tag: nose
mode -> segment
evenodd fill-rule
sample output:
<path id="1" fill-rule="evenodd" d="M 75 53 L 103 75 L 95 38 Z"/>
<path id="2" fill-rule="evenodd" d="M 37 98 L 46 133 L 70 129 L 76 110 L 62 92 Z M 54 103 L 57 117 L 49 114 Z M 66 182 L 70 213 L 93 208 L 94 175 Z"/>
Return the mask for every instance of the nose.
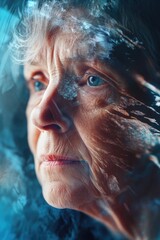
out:
<path id="1" fill-rule="evenodd" d="M 54 95 L 56 94 L 51 94 L 45 93 L 42 99 L 38 105 L 32 110 L 31 117 L 32 123 L 40 130 L 51 130 L 55 131 L 59 133 L 64 133 L 68 131 L 71 126 L 71 121 L 70 116 L 62 111 L 61 108 L 64 108 L 64 105 L 66 108 L 66 103 L 64 103 L 64 101 L 60 101 L 56 100 L 59 99 Z M 62 107 L 62 102 L 63 102 L 63 106 Z M 58 104 L 59 102 L 59 106 Z"/>

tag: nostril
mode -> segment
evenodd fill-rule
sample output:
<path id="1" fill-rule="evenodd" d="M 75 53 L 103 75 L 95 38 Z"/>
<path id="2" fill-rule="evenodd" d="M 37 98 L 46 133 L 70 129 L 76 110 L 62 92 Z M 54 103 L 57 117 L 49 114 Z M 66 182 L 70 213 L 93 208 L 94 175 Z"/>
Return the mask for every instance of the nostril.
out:
<path id="1" fill-rule="evenodd" d="M 66 118 L 61 119 L 59 122 L 57 122 L 52 124 L 51 127 L 52 125 L 52 130 L 56 130 L 55 131 L 63 133 L 68 131 L 70 129 L 71 125 L 70 121 Z"/>
<path id="2" fill-rule="evenodd" d="M 68 131 L 71 126 L 71 119 L 59 110 L 59 109 L 56 104 L 50 106 L 48 103 L 48 105 L 43 103 L 43 104 L 40 105 L 33 109 L 31 116 L 32 120 L 32 123 L 40 130 L 52 130 L 60 133 L 64 133 Z"/>

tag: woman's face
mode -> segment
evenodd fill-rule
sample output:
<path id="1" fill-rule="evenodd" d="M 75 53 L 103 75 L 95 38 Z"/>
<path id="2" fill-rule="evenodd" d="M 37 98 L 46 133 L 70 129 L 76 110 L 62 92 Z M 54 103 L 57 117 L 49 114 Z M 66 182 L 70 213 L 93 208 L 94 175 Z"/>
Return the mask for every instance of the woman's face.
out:
<path id="1" fill-rule="evenodd" d="M 85 44 L 81 35 L 76 35 L 59 32 L 56 33 L 51 47 L 49 40 L 46 41 L 41 52 L 34 62 L 25 65 L 25 75 L 30 91 L 30 96 L 27 109 L 28 131 L 28 139 L 30 148 L 34 156 L 36 172 L 38 178 L 42 186 L 43 194 L 47 202 L 53 206 L 60 208 L 66 208 L 81 209 L 83 205 L 88 204 L 102 197 L 106 197 L 111 198 L 119 194 L 126 189 L 129 184 L 127 177 L 131 168 L 135 166 L 134 157 L 141 153 L 152 137 L 152 136 L 147 126 L 134 118 L 131 118 L 124 107 L 129 98 L 125 85 L 126 78 L 101 58 L 95 57 L 99 54 L 90 54 L 89 45 Z M 148 134 L 149 140 L 144 137 Z M 102 50 L 97 47 L 97 52 Z"/>

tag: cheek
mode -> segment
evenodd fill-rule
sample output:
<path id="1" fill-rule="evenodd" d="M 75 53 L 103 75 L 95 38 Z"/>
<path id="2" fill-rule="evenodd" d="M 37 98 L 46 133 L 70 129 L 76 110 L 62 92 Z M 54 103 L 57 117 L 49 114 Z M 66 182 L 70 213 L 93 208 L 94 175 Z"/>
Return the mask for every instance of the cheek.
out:
<path id="1" fill-rule="evenodd" d="M 80 107 L 80 111 L 88 114 L 89 113 L 93 114 L 102 109 L 106 108 L 110 108 L 110 105 L 115 104 L 117 104 L 119 101 L 119 93 L 112 87 L 104 85 L 105 86 L 101 86 L 101 89 L 92 88 L 92 87 L 84 89 L 81 89 L 79 92 L 79 97 L 78 95 Z"/>
<path id="2" fill-rule="evenodd" d="M 115 166 L 113 166 L 115 160 L 113 156 L 111 156 L 111 151 L 110 146 L 107 142 L 107 140 L 109 144 L 112 140 L 112 135 L 108 136 L 106 133 L 106 129 L 101 127 L 106 124 L 106 117 L 104 120 L 104 114 L 103 110 L 97 111 L 90 113 L 83 114 L 83 117 L 78 121 L 77 126 L 80 135 L 82 140 L 86 146 L 88 150 L 91 157 L 91 163 L 89 163 L 90 168 L 92 175 L 92 182 L 95 187 L 102 196 L 106 195 L 110 196 L 116 194 L 120 191 L 120 187 L 119 180 L 117 175 L 121 176 L 120 175 L 117 170 Z"/>
<path id="3" fill-rule="evenodd" d="M 108 113 L 113 107 L 114 106 L 119 103 L 119 98 L 120 98 L 119 94 L 116 90 L 111 87 L 107 86 L 107 88 L 104 84 L 103 88 L 101 85 L 101 91 L 95 88 L 92 90 L 87 89 L 87 91 L 80 91 L 78 98 L 79 102 L 78 101 L 79 104 L 77 110 L 75 108 L 74 116 L 76 128 L 77 128 L 79 133 L 85 141 L 86 138 L 90 143 L 91 137 L 95 135 L 100 133 L 99 131 L 103 125 L 105 125 L 108 118 Z M 102 136 L 103 134 L 105 132 L 102 132 Z"/>
<path id="4" fill-rule="evenodd" d="M 33 123 L 32 124 L 31 115 L 32 110 L 28 105 L 26 112 L 27 121 L 28 137 L 28 142 L 30 149 L 34 156 L 36 154 L 37 140 L 38 142 L 39 133 L 38 129 L 37 129 Z"/>
<path id="5" fill-rule="evenodd" d="M 77 114 L 76 119 L 76 128 L 77 128 L 81 138 L 85 144 L 90 154 L 92 160 L 92 164 L 90 166 L 93 176 L 93 182 L 96 187 L 103 195 L 105 194 L 109 195 L 116 194 L 124 188 L 128 184 L 127 180 L 128 176 L 128 172 L 131 167 L 136 167 L 137 161 L 136 156 L 143 153 L 154 140 L 152 133 L 150 131 L 148 126 L 137 120 L 129 118 L 127 113 L 123 110 L 118 108 L 119 107 L 115 105 L 111 105 L 106 107 L 97 109 L 97 108 L 91 111 L 82 111 Z"/>
<path id="6" fill-rule="evenodd" d="M 98 149 L 98 152 L 103 150 L 107 150 L 110 154 L 117 155 L 123 152 L 131 152 L 135 154 L 140 154 L 151 145 L 154 145 L 156 140 L 151 131 L 150 127 L 146 124 L 142 122 L 137 119 L 130 117 L 128 113 L 117 105 L 113 104 L 103 107 L 101 106 L 93 108 L 92 111 L 88 111 L 83 107 L 76 116 L 76 126 L 81 137 L 87 145 L 91 148 Z"/>

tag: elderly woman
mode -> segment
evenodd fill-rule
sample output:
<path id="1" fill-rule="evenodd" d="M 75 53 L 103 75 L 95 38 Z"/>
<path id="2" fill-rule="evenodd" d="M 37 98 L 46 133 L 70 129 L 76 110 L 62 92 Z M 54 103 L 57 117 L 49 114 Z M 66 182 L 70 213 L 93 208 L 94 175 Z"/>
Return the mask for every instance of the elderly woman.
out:
<path id="1" fill-rule="evenodd" d="M 41 186 L 45 200 L 51 205 L 57 208 L 70 208 L 84 212 L 102 222 L 113 231 L 124 235 L 129 239 L 157 239 L 159 235 L 159 228 L 155 225 L 160 217 L 159 197 L 160 199 L 159 180 L 160 174 L 158 157 L 159 133 L 159 116 L 158 109 L 160 92 L 158 88 L 159 74 L 159 64 L 156 51 L 158 45 L 154 42 L 152 25 L 147 28 L 145 24 L 150 16 L 149 9 L 154 6 L 154 2 L 147 1 L 148 5 L 145 9 L 146 1 L 77 1 L 67 0 L 69 1 L 38 2 L 30 1 L 24 15 L 22 22 L 16 35 L 13 47 L 16 52 L 16 59 L 24 64 L 24 74 L 30 93 L 26 114 L 28 123 L 28 142 L 34 157 L 36 173 Z"/>

